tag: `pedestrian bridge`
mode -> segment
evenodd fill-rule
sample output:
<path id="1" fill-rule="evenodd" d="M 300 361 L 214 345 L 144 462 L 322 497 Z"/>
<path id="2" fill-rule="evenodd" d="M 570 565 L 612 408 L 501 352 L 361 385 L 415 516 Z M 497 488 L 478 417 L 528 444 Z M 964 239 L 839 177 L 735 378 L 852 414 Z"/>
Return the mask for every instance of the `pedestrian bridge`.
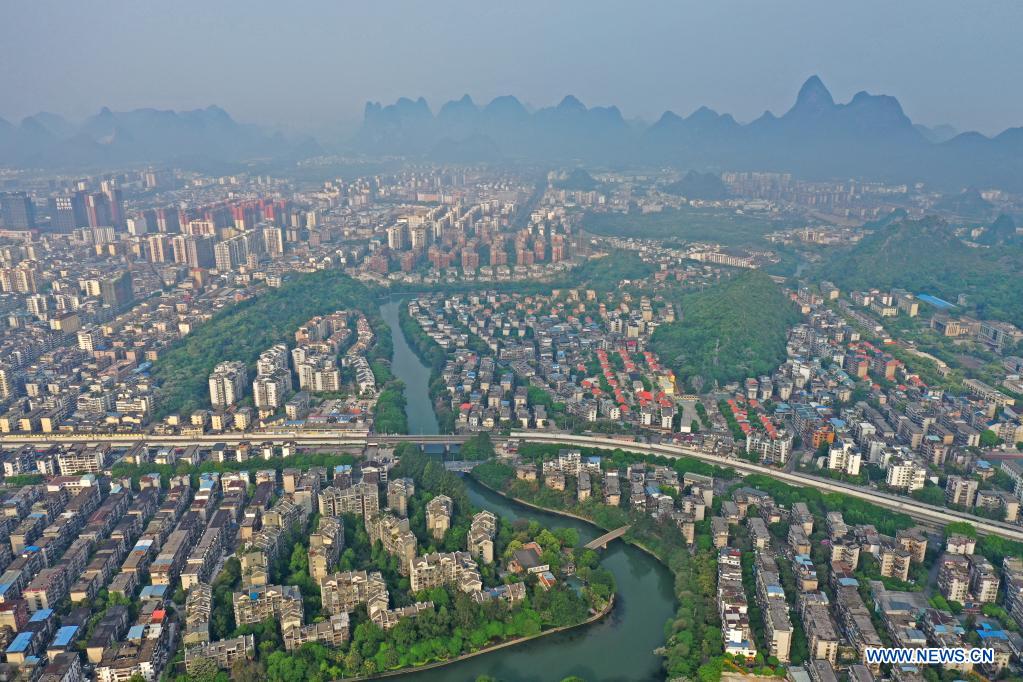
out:
<path id="1" fill-rule="evenodd" d="M 630 525 L 626 525 L 611 531 L 610 531 L 586 544 L 583 548 L 592 550 L 601 549 L 606 549 L 607 544 L 613 540 L 622 537 L 631 527 Z"/>

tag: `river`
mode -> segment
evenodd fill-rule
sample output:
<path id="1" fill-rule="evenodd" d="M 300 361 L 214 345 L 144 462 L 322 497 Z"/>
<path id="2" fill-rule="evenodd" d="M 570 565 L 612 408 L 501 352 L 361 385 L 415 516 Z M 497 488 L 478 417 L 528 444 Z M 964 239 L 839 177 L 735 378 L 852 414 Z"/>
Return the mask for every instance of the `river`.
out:
<path id="1" fill-rule="evenodd" d="M 399 306 L 404 305 L 404 300 L 393 300 L 380 306 L 381 315 L 390 328 L 394 352 L 391 365 L 392 373 L 405 384 L 406 410 L 410 434 L 437 434 L 440 430 L 429 392 L 430 368 L 424 365 L 410 347 L 400 327 L 399 314 Z"/>
<path id="2" fill-rule="evenodd" d="M 672 575 L 664 566 L 643 551 L 616 540 L 601 555 L 601 565 L 613 573 L 617 584 L 616 603 L 611 613 L 604 619 L 588 626 L 539 638 L 535 640 L 449 665 L 404 676 L 417 682 L 473 682 L 479 675 L 491 675 L 502 682 L 559 681 L 573 674 L 589 682 L 609 682 L 621 680 L 662 680 L 661 658 L 652 652 L 664 642 L 664 624 L 675 612 Z M 414 433 L 437 433 L 437 422 L 428 393 L 429 369 L 421 363 L 406 341 L 400 328 L 398 314 L 400 302 L 388 302 L 381 306 L 381 314 L 391 329 L 395 354 L 392 363 L 392 372 L 405 383 L 410 431 Z M 535 520 L 547 528 L 570 527 L 577 530 L 583 543 L 600 535 L 601 531 L 588 523 L 526 507 L 485 488 L 470 478 L 466 478 L 470 496 L 475 505 L 492 511 L 509 521 L 521 518 Z"/>

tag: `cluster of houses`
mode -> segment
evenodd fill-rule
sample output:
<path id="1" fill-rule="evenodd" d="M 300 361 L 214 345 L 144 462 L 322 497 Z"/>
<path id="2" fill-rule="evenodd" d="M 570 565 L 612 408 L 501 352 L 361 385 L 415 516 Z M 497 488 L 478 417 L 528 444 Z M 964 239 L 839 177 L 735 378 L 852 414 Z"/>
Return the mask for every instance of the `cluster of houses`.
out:
<path id="1" fill-rule="evenodd" d="M 643 296 L 636 300 L 628 293 L 620 293 L 618 303 L 597 300 L 595 290 L 553 290 L 549 295 L 500 294 L 493 292 L 454 297 L 424 296 L 409 302 L 409 314 L 448 355 L 443 374 L 459 430 L 489 430 L 502 423 L 513 423 L 522 428 L 546 428 L 549 424 L 546 406 L 527 400 L 527 387 L 532 387 L 565 404 L 565 411 L 586 422 L 609 419 L 667 432 L 672 431 L 679 409 L 674 376 L 644 344 L 658 323 L 675 319 L 672 305 Z"/>

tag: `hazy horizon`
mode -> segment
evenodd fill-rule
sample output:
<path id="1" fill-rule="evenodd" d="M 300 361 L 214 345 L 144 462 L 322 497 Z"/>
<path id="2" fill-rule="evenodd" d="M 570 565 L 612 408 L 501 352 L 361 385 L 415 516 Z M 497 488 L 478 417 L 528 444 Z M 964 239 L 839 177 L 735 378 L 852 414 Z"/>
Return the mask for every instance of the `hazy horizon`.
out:
<path id="1" fill-rule="evenodd" d="M 1023 21 L 1023 4 L 992 1 L 981 6 L 914 0 L 893 5 L 873 0 L 842 8 L 792 0 L 769 4 L 726 2 L 703 5 L 657 2 L 627 13 L 605 3 L 561 2 L 550 6 L 530 0 L 511 7 L 484 7 L 461 0 L 438 6 L 414 3 L 380 5 L 316 2 L 286 7 L 263 1 L 207 4 L 188 0 L 165 6 L 111 0 L 78 5 L 41 0 L 7 5 L 0 27 L 0 89 L 8 95 L 0 103 L 0 116 L 12 122 L 44 110 L 79 121 L 106 106 L 116 110 L 150 107 L 180 110 L 219 105 L 240 121 L 318 134 L 358 124 L 366 101 L 392 102 L 399 97 L 425 97 L 435 112 L 443 102 L 468 94 L 479 104 L 509 93 L 533 107 L 551 106 L 570 93 L 589 105 L 617 105 L 626 118 L 654 120 L 668 109 L 685 116 L 702 105 L 748 122 L 768 109 L 779 115 L 790 107 L 800 86 L 809 75 L 818 74 L 838 102 L 846 102 L 859 90 L 895 96 L 913 121 L 992 134 L 1023 123 L 1023 78 L 1016 65 L 1023 61 L 1023 44 L 1016 34 Z"/>

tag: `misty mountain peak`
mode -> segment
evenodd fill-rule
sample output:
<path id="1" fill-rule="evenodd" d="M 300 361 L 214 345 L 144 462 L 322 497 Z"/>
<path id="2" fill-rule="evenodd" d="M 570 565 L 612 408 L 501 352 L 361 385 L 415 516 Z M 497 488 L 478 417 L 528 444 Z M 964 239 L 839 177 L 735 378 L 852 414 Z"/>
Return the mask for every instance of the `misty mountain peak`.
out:
<path id="1" fill-rule="evenodd" d="M 654 125 L 653 127 L 673 126 L 681 123 L 684 121 L 683 117 L 670 110 L 666 110 L 660 117 Z"/>
<path id="2" fill-rule="evenodd" d="M 800 89 L 793 109 L 804 111 L 818 111 L 825 110 L 834 106 L 835 104 L 833 97 L 822 81 L 816 74 L 807 79 Z"/>
<path id="3" fill-rule="evenodd" d="M 527 117 L 528 113 L 520 101 L 514 95 L 503 95 L 495 98 L 486 106 L 484 111 L 489 114 L 519 118 Z"/>
<path id="4" fill-rule="evenodd" d="M 213 118 L 223 121 L 231 121 L 233 120 L 229 113 L 224 109 L 217 105 L 210 105 L 203 111 Z"/>
<path id="5" fill-rule="evenodd" d="M 721 116 L 715 111 L 706 106 L 701 106 L 692 113 L 686 120 L 690 122 L 716 122 Z"/>
<path id="6" fill-rule="evenodd" d="M 579 99 L 572 95 L 566 95 L 558 105 L 557 109 L 565 111 L 585 111 L 586 107 Z"/>
<path id="7" fill-rule="evenodd" d="M 478 108 L 475 103 L 469 95 L 465 94 L 459 100 L 450 100 L 443 105 L 437 115 L 448 115 L 454 112 L 477 112 Z"/>

